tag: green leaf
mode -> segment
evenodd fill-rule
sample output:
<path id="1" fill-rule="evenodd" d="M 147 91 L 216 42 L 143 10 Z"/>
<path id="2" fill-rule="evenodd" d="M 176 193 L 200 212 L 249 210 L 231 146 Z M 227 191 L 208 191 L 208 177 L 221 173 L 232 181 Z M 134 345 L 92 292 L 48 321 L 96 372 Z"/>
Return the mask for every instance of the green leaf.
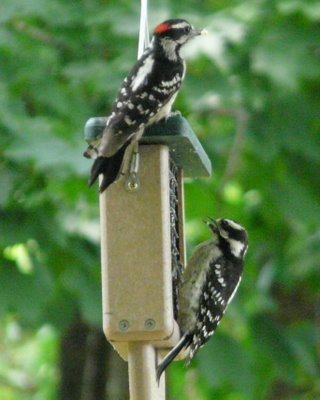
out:
<path id="1" fill-rule="evenodd" d="M 12 313 L 17 316 L 19 320 L 26 324 L 36 326 L 39 320 L 42 316 L 43 310 L 52 289 L 52 285 L 47 272 L 43 266 L 38 266 L 36 273 L 30 274 L 24 274 L 20 272 L 12 266 L 8 265 L 3 265 L 0 270 L 0 309 L 2 317 L 8 313 Z"/>
<path id="2" fill-rule="evenodd" d="M 253 343 L 258 360 L 261 355 L 261 358 L 268 359 L 270 364 L 276 371 L 277 376 L 287 382 L 294 382 L 296 378 L 296 364 L 293 350 L 288 341 L 286 333 L 281 327 L 281 326 L 272 321 L 268 315 L 263 315 L 255 318 L 251 323 L 251 327 L 253 335 Z"/>
<path id="3" fill-rule="evenodd" d="M 240 344 L 229 336 L 223 335 L 218 333 L 214 335 L 208 344 L 199 353 L 198 357 L 200 370 L 204 375 L 209 383 L 214 387 L 225 386 L 230 387 L 234 390 L 244 393 L 251 399 L 255 389 L 256 384 L 253 369 L 252 360 L 249 355 Z"/>
<path id="4" fill-rule="evenodd" d="M 295 181 L 294 176 L 288 177 L 280 183 L 274 183 L 271 187 L 271 192 L 273 196 L 273 204 L 279 207 L 283 216 L 286 217 L 289 221 L 304 222 L 311 226 L 317 224 L 315 220 L 315 215 L 320 215 L 320 205 L 315 194 L 307 187 L 304 186 L 303 183 L 296 180 Z"/>
<path id="5" fill-rule="evenodd" d="M 265 34 L 259 44 L 253 52 L 252 57 L 254 71 L 265 74 L 273 80 L 276 85 L 283 86 L 291 90 L 297 91 L 300 79 L 307 78 L 311 79 L 319 76 L 319 64 L 312 51 L 312 46 L 319 44 L 320 34 L 319 30 L 314 30 L 312 26 L 303 26 L 295 24 L 295 21 L 283 21 L 283 25 L 271 30 Z"/>
<path id="6" fill-rule="evenodd" d="M 82 134 L 79 135 L 79 140 L 76 146 L 58 137 L 54 133 L 54 125 L 46 118 L 39 117 L 25 122 L 27 122 L 21 130 L 17 137 L 8 147 L 5 151 L 6 157 L 17 162 L 26 161 L 34 161 L 39 169 L 53 173 L 63 170 L 64 172 L 66 167 L 77 174 L 84 174 L 88 173 L 88 164 L 82 154 L 86 146 L 84 141 L 82 141 Z"/>

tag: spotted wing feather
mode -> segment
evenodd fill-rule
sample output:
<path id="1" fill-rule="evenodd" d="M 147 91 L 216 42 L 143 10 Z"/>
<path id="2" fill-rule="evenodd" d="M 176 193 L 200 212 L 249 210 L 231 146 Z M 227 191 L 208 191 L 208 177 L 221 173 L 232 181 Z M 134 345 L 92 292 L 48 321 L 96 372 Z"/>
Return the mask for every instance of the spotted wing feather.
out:
<path id="1" fill-rule="evenodd" d="M 152 123 L 156 122 L 167 115 L 161 115 L 161 111 L 173 98 L 181 86 L 184 65 L 179 63 L 178 64 L 153 60 L 150 49 L 148 49 L 138 61 L 126 79 L 125 79 L 116 99 L 113 109 L 99 147 L 99 155 L 106 157 L 110 157 L 117 151 L 132 137 L 138 134 L 138 138 L 142 135 L 144 128 Z M 148 74 L 140 73 L 147 65 L 151 65 L 151 69 Z M 171 110 L 166 110 L 166 114 Z"/>
<path id="2" fill-rule="evenodd" d="M 210 263 L 210 267 L 207 272 L 200 298 L 196 325 L 193 333 L 193 337 L 190 346 L 188 359 L 189 364 L 199 349 L 205 344 L 214 333 L 222 318 L 239 285 L 242 276 L 243 264 L 239 259 L 239 262 L 231 262 L 224 257 L 220 257 L 215 261 Z"/>

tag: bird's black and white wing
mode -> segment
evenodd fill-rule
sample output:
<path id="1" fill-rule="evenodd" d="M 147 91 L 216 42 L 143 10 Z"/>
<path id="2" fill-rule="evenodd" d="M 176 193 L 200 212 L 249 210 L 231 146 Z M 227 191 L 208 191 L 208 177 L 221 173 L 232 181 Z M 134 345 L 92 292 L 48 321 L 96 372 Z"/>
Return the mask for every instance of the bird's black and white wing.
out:
<path id="1" fill-rule="evenodd" d="M 243 263 L 239 261 L 232 263 L 222 256 L 215 261 L 211 262 L 209 268 L 206 273 L 201 291 L 201 295 L 199 300 L 195 326 L 192 337 L 192 341 L 189 348 L 188 363 L 192 360 L 196 353 L 209 339 L 213 335 L 223 316 L 228 305 L 236 292 L 241 280 L 243 268 Z"/>
<path id="2" fill-rule="evenodd" d="M 183 64 L 179 64 L 167 62 L 162 65 L 161 61 L 154 59 L 153 53 L 149 47 L 137 63 L 129 75 L 124 81 L 113 107 L 112 113 L 105 128 L 99 149 L 99 155 L 106 157 L 110 157 L 114 154 L 132 137 L 138 140 L 147 126 L 167 116 L 170 112 L 176 94 L 180 88 L 184 73 L 183 68 Z"/>

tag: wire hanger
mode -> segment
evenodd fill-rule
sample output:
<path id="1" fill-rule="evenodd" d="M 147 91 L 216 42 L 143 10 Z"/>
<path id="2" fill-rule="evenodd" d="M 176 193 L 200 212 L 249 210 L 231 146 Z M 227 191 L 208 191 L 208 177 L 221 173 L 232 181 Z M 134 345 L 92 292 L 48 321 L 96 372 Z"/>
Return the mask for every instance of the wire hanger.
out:
<path id="1" fill-rule="evenodd" d="M 148 0 L 141 0 L 140 24 L 139 38 L 138 49 L 138 58 L 140 58 L 143 53 L 144 49 L 149 46 L 150 42 L 149 38 L 148 17 Z"/>

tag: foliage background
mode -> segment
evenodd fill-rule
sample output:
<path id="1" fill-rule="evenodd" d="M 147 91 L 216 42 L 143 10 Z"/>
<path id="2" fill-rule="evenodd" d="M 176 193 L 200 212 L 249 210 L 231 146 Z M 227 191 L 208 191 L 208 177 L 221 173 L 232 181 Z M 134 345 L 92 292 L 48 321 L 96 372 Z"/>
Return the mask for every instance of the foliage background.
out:
<path id="1" fill-rule="evenodd" d="M 186 50 L 189 73 L 175 105 L 189 120 L 213 162 L 214 174 L 211 179 L 190 181 L 185 184 L 188 250 L 210 235 L 201 221 L 206 215 L 230 217 L 244 224 L 250 233 L 250 246 L 243 283 L 218 332 L 188 370 L 179 362 L 172 366 L 169 379 L 169 399 L 230 400 L 273 399 L 320 399 L 320 230 L 319 226 L 320 204 L 320 94 L 320 5 L 318 1 L 292 0 L 187 0 L 182 3 L 168 0 L 150 3 L 150 27 L 171 16 L 185 17 L 198 27 L 207 27 L 211 34 L 190 44 Z M 120 84 L 136 56 L 140 2 L 96 0 L 65 1 L 61 0 L 2 0 L 0 6 L 0 289 L 0 397 L 4 400 L 16 400 L 69 398 L 64 391 L 66 338 L 82 331 L 78 347 L 70 340 L 78 356 L 91 335 L 101 324 L 98 206 L 97 192 L 86 187 L 90 164 L 81 156 L 85 145 L 82 132 L 85 121 L 91 116 L 107 114 Z M 109 376 L 105 398 L 115 400 L 128 398 L 126 393 L 119 393 Z M 80 378 L 73 383 L 79 400 L 99 398 L 85 392 Z M 125 368 L 120 362 L 119 370 L 125 376 Z M 78 364 L 84 364 L 88 351 Z"/>

